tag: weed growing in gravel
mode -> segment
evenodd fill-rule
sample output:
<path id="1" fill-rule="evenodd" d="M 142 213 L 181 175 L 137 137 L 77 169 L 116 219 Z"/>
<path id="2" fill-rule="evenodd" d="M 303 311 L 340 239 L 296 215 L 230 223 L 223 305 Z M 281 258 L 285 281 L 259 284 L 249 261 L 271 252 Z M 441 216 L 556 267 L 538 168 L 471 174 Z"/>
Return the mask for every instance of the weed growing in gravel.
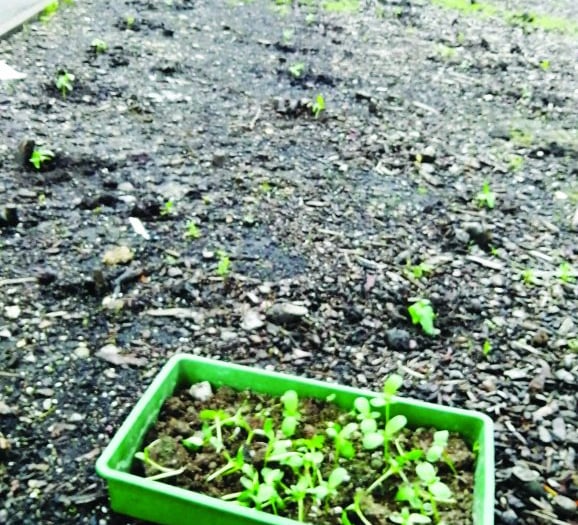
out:
<path id="1" fill-rule="evenodd" d="M 573 352 L 578 353 L 578 338 L 576 338 L 568 340 L 568 348 Z"/>
<path id="2" fill-rule="evenodd" d="M 559 269 L 558 276 L 561 281 L 565 283 L 571 283 L 576 280 L 573 274 L 573 268 L 571 264 L 567 261 L 563 261 L 560 265 Z"/>
<path id="3" fill-rule="evenodd" d="M 185 237 L 191 239 L 198 239 L 201 237 L 201 233 L 199 229 L 196 224 L 192 221 L 189 221 L 186 228 Z"/>
<path id="4" fill-rule="evenodd" d="M 43 164 L 48 161 L 52 160 L 54 158 L 54 154 L 51 150 L 40 147 L 34 149 L 28 161 L 33 165 L 36 170 L 40 170 Z"/>
<path id="5" fill-rule="evenodd" d="M 300 78 L 303 74 L 305 69 L 305 64 L 301 62 L 299 62 L 292 64 L 289 68 L 289 73 L 296 79 Z"/>
<path id="6" fill-rule="evenodd" d="M 93 50 L 95 54 L 101 54 L 106 53 L 108 49 L 108 45 L 105 41 L 101 39 L 97 38 L 93 39 L 90 46 L 92 50 Z"/>
<path id="7" fill-rule="evenodd" d="M 432 272 L 433 268 L 432 266 L 424 262 L 417 265 L 410 265 L 408 260 L 406 267 L 406 271 L 410 274 L 416 279 L 420 279 L 425 276 L 426 276 Z"/>
<path id="8" fill-rule="evenodd" d="M 237 410 L 205 408 L 198 412 L 201 428 L 181 442 L 192 453 L 216 454 L 224 461 L 205 475 L 205 482 L 212 483 L 232 475 L 242 489 L 220 497 L 224 500 L 277 514 L 286 509 L 293 509 L 299 522 L 311 522 L 308 512 L 331 514 L 336 498 L 343 497 L 343 490 L 352 491 L 351 503 L 341 508 L 341 524 L 350 525 L 354 522 L 371 525 L 366 515 L 374 496 L 386 484 L 396 490 L 395 500 L 400 505 L 389 517 L 393 523 L 410 524 L 441 523 L 439 506 L 455 504 L 451 489 L 440 479 L 436 464 L 443 460 L 456 475 L 447 452 L 449 431 L 434 431 L 430 445 L 423 449 L 419 446 L 406 450 L 408 440 L 404 432 L 408 422 L 404 415 L 392 415 L 392 402 L 403 381 L 401 377 L 394 374 L 385 380 L 381 396 L 355 398 L 351 409 L 342 413 L 335 419 L 321 420 L 306 433 L 299 433 L 299 423 L 302 417 L 301 402 L 296 391 L 288 390 L 279 398 L 271 398 L 251 408 L 243 402 Z M 183 472 L 184 468 L 168 468 L 160 464 L 165 438 L 159 438 L 135 455 L 153 473 L 149 479 L 173 477 Z M 368 451 L 383 464 L 365 481 L 353 480 L 350 472 L 357 455 Z M 280 409 L 280 418 L 274 419 L 271 413 Z M 254 451 L 259 449 L 262 459 L 255 460 Z M 317 432 L 325 427 L 325 434 Z M 168 448 L 167 457 L 173 455 Z M 229 443 L 236 443 L 235 450 Z"/>
<path id="9" fill-rule="evenodd" d="M 533 136 L 530 132 L 518 129 L 511 129 L 509 133 L 510 137 L 510 141 L 515 144 L 520 146 L 527 147 L 531 146 L 533 140 Z"/>
<path id="10" fill-rule="evenodd" d="M 482 352 L 485 357 L 488 357 L 492 350 L 492 345 L 490 341 L 489 340 L 485 340 L 482 346 Z"/>
<path id="11" fill-rule="evenodd" d="M 160 211 L 160 215 L 163 216 L 167 216 L 174 212 L 174 202 L 170 199 L 164 203 Z"/>
<path id="12" fill-rule="evenodd" d="M 508 166 L 509 170 L 515 172 L 515 171 L 519 171 L 522 167 L 524 162 L 524 158 L 520 156 L 516 155 L 513 155 L 509 160 Z"/>
<path id="13" fill-rule="evenodd" d="M 60 6 L 60 0 L 55 0 L 49 4 L 44 8 L 40 14 L 39 18 L 42 23 L 48 22 L 58 11 Z M 73 0 L 62 0 L 67 4 L 74 4 Z"/>
<path id="14" fill-rule="evenodd" d="M 435 313 L 430 301 L 426 299 L 420 299 L 408 307 L 408 311 L 410 315 L 413 324 L 419 324 L 426 335 L 434 336 L 439 332 L 434 326 Z"/>
<path id="15" fill-rule="evenodd" d="M 325 100 L 322 94 L 318 94 L 315 101 L 311 103 L 311 107 L 312 113 L 316 119 L 317 118 L 318 118 L 321 112 L 325 110 Z"/>
<path id="16" fill-rule="evenodd" d="M 217 275 L 222 277 L 226 277 L 230 274 L 231 270 L 231 262 L 229 257 L 225 251 L 219 250 L 217 253 L 218 261 L 216 271 Z"/>
<path id="17" fill-rule="evenodd" d="M 534 270 L 533 270 L 529 268 L 524 270 L 523 270 L 520 275 L 524 284 L 528 286 L 531 286 L 536 283 L 535 274 Z"/>
<path id="18" fill-rule="evenodd" d="M 544 71 L 548 71 L 550 68 L 550 61 L 546 59 L 542 59 L 539 64 L 540 68 Z"/>
<path id="19" fill-rule="evenodd" d="M 75 76 L 72 74 L 65 71 L 58 72 L 55 82 L 56 88 L 59 90 L 64 100 L 68 94 L 73 91 L 73 87 Z"/>
<path id="20" fill-rule="evenodd" d="M 496 197 L 495 199 L 495 194 L 491 191 L 489 183 L 487 181 L 483 183 L 482 190 L 477 194 L 476 198 L 479 206 L 481 207 L 485 207 L 489 209 L 493 209 L 495 205 Z"/>

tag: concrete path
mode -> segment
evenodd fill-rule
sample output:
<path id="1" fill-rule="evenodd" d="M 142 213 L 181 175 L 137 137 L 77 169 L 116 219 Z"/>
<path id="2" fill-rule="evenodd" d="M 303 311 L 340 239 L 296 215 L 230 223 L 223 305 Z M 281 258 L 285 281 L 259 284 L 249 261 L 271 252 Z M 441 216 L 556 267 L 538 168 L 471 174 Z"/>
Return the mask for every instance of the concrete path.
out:
<path id="1" fill-rule="evenodd" d="M 0 38 L 4 37 L 38 14 L 45 7 L 54 0 L 0 0 Z"/>

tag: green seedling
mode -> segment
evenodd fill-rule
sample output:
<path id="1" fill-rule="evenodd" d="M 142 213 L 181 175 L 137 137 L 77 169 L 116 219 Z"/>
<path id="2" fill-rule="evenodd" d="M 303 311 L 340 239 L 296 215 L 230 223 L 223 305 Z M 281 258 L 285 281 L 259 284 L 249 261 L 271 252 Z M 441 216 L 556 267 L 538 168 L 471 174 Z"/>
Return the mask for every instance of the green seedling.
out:
<path id="1" fill-rule="evenodd" d="M 485 340 L 482 346 L 482 352 L 485 357 L 488 357 L 492 351 L 492 345 L 490 341 L 489 340 Z"/>
<path id="2" fill-rule="evenodd" d="M 558 276 L 561 281 L 565 283 L 573 283 L 576 279 L 573 273 L 573 268 L 571 264 L 567 261 L 563 261 L 560 265 L 559 269 Z"/>
<path id="3" fill-rule="evenodd" d="M 231 270 L 231 262 L 229 257 L 225 251 L 219 250 L 217 253 L 218 261 L 216 271 L 217 275 L 222 277 L 226 277 L 230 274 Z"/>
<path id="4" fill-rule="evenodd" d="M 483 183 L 482 190 L 477 194 L 476 199 L 480 207 L 485 207 L 489 209 L 494 209 L 496 200 L 495 193 L 491 191 L 489 183 L 487 181 Z"/>
<path id="5" fill-rule="evenodd" d="M 58 10 L 60 5 L 58 0 L 54 0 L 54 1 L 48 4 L 42 11 L 39 17 L 40 21 L 44 23 L 48 21 L 56 14 Z"/>
<path id="6" fill-rule="evenodd" d="M 530 132 L 518 129 L 510 129 L 510 139 L 512 143 L 525 147 L 530 147 L 533 141 L 533 136 Z"/>
<path id="7" fill-rule="evenodd" d="M 167 468 L 154 461 L 150 456 L 150 452 L 161 440 L 156 440 L 144 448 L 143 452 L 138 452 L 135 454 L 135 458 L 147 464 L 152 468 L 159 471 L 159 473 L 148 477 L 149 480 L 159 480 L 180 475 L 182 473 L 186 470 L 186 466 L 179 469 Z"/>
<path id="8" fill-rule="evenodd" d="M 544 71 L 548 71 L 550 68 L 550 61 L 546 59 L 542 59 L 539 64 L 540 68 Z"/>
<path id="9" fill-rule="evenodd" d="M 519 171 L 522 167 L 524 163 L 524 158 L 520 156 L 515 155 L 510 158 L 508 166 L 509 170 L 515 172 L 515 171 Z"/>
<path id="10" fill-rule="evenodd" d="M 296 79 L 300 78 L 303 74 L 305 69 L 305 64 L 301 62 L 297 62 L 299 63 L 292 64 L 289 68 L 289 73 Z"/>
<path id="11" fill-rule="evenodd" d="M 331 422 L 326 430 L 326 435 L 334 441 L 335 453 L 335 464 L 337 465 L 340 457 L 347 459 L 352 459 L 355 455 L 355 448 L 352 441 L 353 435 L 358 429 L 358 425 L 355 423 L 349 423 L 342 428 L 339 424 Z"/>
<path id="12" fill-rule="evenodd" d="M 534 270 L 528 268 L 524 270 L 520 273 L 523 283 L 527 286 L 531 286 L 536 283 L 535 274 Z"/>
<path id="13" fill-rule="evenodd" d="M 430 336 L 435 336 L 439 331 L 434 326 L 435 313 L 429 300 L 425 299 L 420 299 L 410 306 L 408 309 L 413 325 L 419 324 L 422 328 L 423 332 Z"/>
<path id="14" fill-rule="evenodd" d="M 172 214 L 174 210 L 174 202 L 171 200 L 167 200 L 163 205 L 160 211 L 160 215 L 163 216 L 167 216 Z"/>
<path id="15" fill-rule="evenodd" d="M 104 40 L 98 38 L 94 38 L 96 39 L 93 39 L 90 45 L 91 49 L 97 54 L 102 54 L 106 53 L 108 49 L 108 45 L 107 44 Z"/>
<path id="16" fill-rule="evenodd" d="M 322 94 L 318 94 L 315 101 L 311 105 L 312 114 L 313 114 L 315 118 L 318 118 L 321 112 L 325 110 L 325 100 Z"/>
<path id="17" fill-rule="evenodd" d="M 350 477 L 346 469 L 342 467 L 336 467 L 330 474 L 327 481 L 322 480 L 314 487 L 306 491 L 313 496 L 319 506 L 324 502 L 328 505 L 328 500 L 337 495 L 339 487 L 344 483 L 350 480 Z"/>
<path id="18" fill-rule="evenodd" d="M 573 352 L 576 353 L 578 353 L 578 338 L 575 338 L 568 340 L 567 344 L 569 349 Z"/>
<path id="19" fill-rule="evenodd" d="M 195 240 L 200 238 L 201 236 L 201 231 L 193 221 L 189 221 L 187 224 L 186 228 L 185 237 L 189 239 L 193 239 Z"/>
<path id="20" fill-rule="evenodd" d="M 41 148 L 35 148 L 32 153 L 28 161 L 33 165 L 36 170 L 40 170 L 43 164 L 48 161 L 52 160 L 54 158 L 54 154 L 51 150 L 39 147 Z"/>
<path id="21" fill-rule="evenodd" d="M 299 401 L 297 393 L 293 390 L 287 390 L 280 399 L 283 405 L 283 419 L 281 427 L 281 430 L 285 437 L 292 437 L 295 433 L 301 416 L 299 412 Z"/>
<path id="22" fill-rule="evenodd" d="M 431 523 L 431 518 L 422 514 L 416 513 L 411 512 L 410 508 L 404 507 L 401 512 L 396 512 L 389 516 L 389 520 L 395 523 L 403 525 L 412 525 L 427 524 Z"/>
<path id="23" fill-rule="evenodd" d="M 410 265 L 408 260 L 407 267 L 407 271 L 416 279 L 420 279 L 425 276 L 426 276 L 432 272 L 433 268 L 432 266 L 424 262 L 417 265 Z"/>
<path id="24" fill-rule="evenodd" d="M 65 71 L 61 71 L 57 76 L 55 82 L 55 86 L 60 92 L 64 100 L 68 94 L 73 91 L 73 84 L 75 79 L 74 75 Z"/>

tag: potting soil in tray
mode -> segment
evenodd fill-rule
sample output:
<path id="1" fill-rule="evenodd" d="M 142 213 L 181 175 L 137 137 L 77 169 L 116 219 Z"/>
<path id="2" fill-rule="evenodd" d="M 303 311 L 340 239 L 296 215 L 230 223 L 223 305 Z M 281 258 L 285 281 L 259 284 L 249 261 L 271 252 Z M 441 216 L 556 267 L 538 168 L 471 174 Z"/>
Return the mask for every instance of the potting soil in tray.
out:
<path id="1" fill-rule="evenodd" d="M 276 435 L 275 441 L 288 440 L 281 430 L 286 414 L 280 398 L 221 387 L 207 400 L 194 399 L 188 389 L 182 389 L 165 402 L 157 422 L 145 438 L 146 454 L 153 462 L 135 461 L 135 470 L 140 476 L 164 475 L 153 463 L 180 473 L 164 477 L 162 481 L 196 492 L 233 501 L 235 496 L 244 492 L 245 504 L 270 512 L 294 519 L 299 517 L 298 504 L 285 499 L 291 487 L 295 487 L 299 478 L 295 469 L 271 460 L 271 441 L 261 430 L 271 426 Z M 327 435 L 327 427 L 334 423 L 338 431 L 350 423 L 360 424 L 361 416 L 354 410 L 348 412 L 322 399 L 299 399 L 297 428 L 286 451 L 307 450 L 323 457 L 319 467 L 323 482 L 316 478 L 314 486 L 327 485 L 331 474 L 337 466 L 346 469 L 347 478 L 326 497 L 319 500 L 319 493 L 307 492 L 302 510 L 304 521 L 325 525 L 341 524 L 347 519 L 354 525 L 362 522 L 351 508 L 357 490 L 369 488 L 385 471 L 384 446 L 367 451 L 362 445 L 361 432 L 355 430 L 347 440 L 353 445 L 354 455 L 349 459 L 342 457 L 336 458 L 336 440 Z M 420 515 L 419 502 L 425 503 L 431 522 L 461 525 L 472 524 L 472 513 L 475 455 L 465 441 L 456 434 L 450 433 L 445 452 L 440 461 L 432 462 L 438 478 L 451 489 L 453 503 L 433 503 L 440 515 L 432 513 L 426 487 L 416 474 L 417 465 L 425 462 L 425 456 L 433 441 L 436 430 L 420 428 L 414 430 L 404 429 L 389 442 L 390 458 L 416 450 L 423 451 L 423 455 L 405 464 L 402 471 L 412 486 L 421 486 L 421 497 L 416 501 L 395 501 L 404 479 L 398 474 L 391 475 L 368 494 L 358 493 L 360 507 L 365 518 L 372 523 L 390 523 L 405 510 Z M 249 496 L 247 490 L 252 474 L 257 476 L 257 484 L 263 485 L 263 467 L 282 472 L 282 477 L 275 485 L 279 498 L 271 498 L 261 504 Z M 237 414 L 252 430 L 257 430 L 248 443 L 248 431 L 225 420 Z M 208 418 L 208 410 L 220 411 L 220 438 L 213 419 Z M 193 436 L 205 442 L 197 448 L 182 443 Z M 226 474 L 214 475 L 230 461 L 232 467 Z M 383 428 L 384 420 L 380 417 L 377 421 L 379 428 Z M 344 446 L 341 456 L 350 455 Z"/>

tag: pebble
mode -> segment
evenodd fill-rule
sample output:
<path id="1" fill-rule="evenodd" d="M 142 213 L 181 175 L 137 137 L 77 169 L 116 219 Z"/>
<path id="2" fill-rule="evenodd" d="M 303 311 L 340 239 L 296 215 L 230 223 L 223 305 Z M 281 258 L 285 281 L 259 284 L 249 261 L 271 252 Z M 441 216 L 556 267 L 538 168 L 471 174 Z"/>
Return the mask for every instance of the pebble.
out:
<path id="1" fill-rule="evenodd" d="M 509 510 L 504 511 L 501 516 L 502 522 L 503 523 L 507 525 L 515 525 L 519 523 L 518 518 L 518 517 L 515 511 L 511 509 L 507 509 Z"/>
<path id="2" fill-rule="evenodd" d="M 552 442 L 552 437 L 550 433 L 544 426 L 540 426 L 539 428 L 538 426 L 538 435 L 541 442 L 547 444 Z"/>
<path id="3" fill-rule="evenodd" d="M 566 441 L 566 425 L 564 419 L 561 417 L 556 417 L 552 422 L 552 432 L 556 438 L 562 441 Z"/>
<path id="4" fill-rule="evenodd" d="M 511 474 L 519 481 L 524 483 L 528 483 L 536 481 L 540 479 L 540 475 L 538 471 L 533 470 L 522 464 L 518 464 L 513 467 Z"/>
<path id="5" fill-rule="evenodd" d="M 564 369 L 559 369 L 554 372 L 555 377 L 559 380 L 564 382 L 568 384 L 572 384 L 575 382 L 574 377 L 572 373 Z"/>
<path id="6" fill-rule="evenodd" d="M 293 324 L 299 322 L 304 317 L 308 315 L 308 310 L 305 306 L 289 302 L 284 303 L 277 303 L 270 307 L 267 312 L 268 318 L 274 323 L 283 325 L 288 324 Z"/>
<path id="7" fill-rule="evenodd" d="M 570 317 L 566 317 L 562 322 L 558 330 L 558 332 L 561 336 L 565 336 L 571 333 L 575 332 L 576 327 L 575 326 L 573 321 Z"/>
<path id="8" fill-rule="evenodd" d="M 194 399 L 203 402 L 207 401 L 213 397 L 213 393 L 211 385 L 208 381 L 204 381 L 192 385 L 189 390 L 189 395 Z"/>
<path id="9" fill-rule="evenodd" d="M 553 498 L 552 502 L 555 510 L 558 516 L 565 518 L 571 519 L 577 516 L 578 512 L 576 503 L 571 499 L 562 495 L 558 495 Z"/>
<path id="10" fill-rule="evenodd" d="M 402 329 L 393 328 L 386 332 L 386 339 L 388 347 L 393 350 L 398 351 L 406 351 L 410 349 L 410 342 L 411 338 L 409 332 Z"/>

